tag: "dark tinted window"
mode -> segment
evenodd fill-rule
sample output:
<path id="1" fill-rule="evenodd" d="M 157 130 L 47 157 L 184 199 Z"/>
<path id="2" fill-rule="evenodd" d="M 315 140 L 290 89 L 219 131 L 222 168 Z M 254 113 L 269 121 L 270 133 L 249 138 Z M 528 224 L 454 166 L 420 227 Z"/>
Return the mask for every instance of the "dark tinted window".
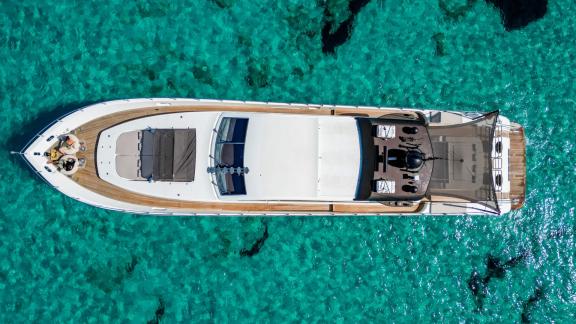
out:
<path id="1" fill-rule="evenodd" d="M 217 184 L 221 195 L 233 195 L 246 194 L 245 182 L 243 174 L 231 173 L 224 168 L 244 168 L 244 146 L 248 123 L 248 119 L 244 118 L 231 118 L 227 117 L 222 119 L 218 131 L 214 155 L 216 171 Z"/>
<path id="2" fill-rule="evenodd" d="M 233 174 L 227 174 L 219 173 L 216 174 L 217 184 L 221 195 L 237 195 L 246 194 L 245 181 L 243 175 Z"/>
<path id="3" fill-rule="evenodd" d="M 217 141 L 221 143 L 224 142 L 244 143 L 245 141 L 246 134 L 248 122 L 248 119 L 244 118 L 223 118 L 220 124 L 218 134 Z"/>

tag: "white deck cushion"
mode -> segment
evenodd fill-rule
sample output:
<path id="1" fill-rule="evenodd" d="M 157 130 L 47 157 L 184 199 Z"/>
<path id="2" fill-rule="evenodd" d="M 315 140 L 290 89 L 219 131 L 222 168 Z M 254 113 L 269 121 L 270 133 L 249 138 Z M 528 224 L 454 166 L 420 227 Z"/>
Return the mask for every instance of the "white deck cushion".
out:
<path id="1" fill-rule="evenodd" d="M 134 180 L 144 180 L 140 174 L 140 157 L 136 155 L 117 155 L 115 159 L 116 171 L 120 177 L 127 179 Z"/>
<path id="2" fill-rule="evenodd" d="M 140 149 L 141 142 L 140 138 L 141 136 L 141 131 L 129 131 L 131 132 L 126 132 L 119 135 L 116 144 L 116 149 L 115 151 L 116 155 L 140 155 Z"/>

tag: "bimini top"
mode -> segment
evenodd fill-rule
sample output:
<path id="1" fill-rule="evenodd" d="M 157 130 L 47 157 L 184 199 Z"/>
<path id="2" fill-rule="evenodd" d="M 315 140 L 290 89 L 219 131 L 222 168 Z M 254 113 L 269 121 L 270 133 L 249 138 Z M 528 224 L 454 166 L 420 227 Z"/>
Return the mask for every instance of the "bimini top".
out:
<path id="1" fill-rule="evenodd" d="M 493 173 L 493 153 L 495 129 L 499 113 L 496 111 L 477 118 L 467 123 L 447 126 L 428 127 L 434 154 L 434 166 L 427 194 L 430 200 L 434 201 L 439 196 L 454 198 L 481 204 L 486 207 L 485 212 L 499 213 L 499 210 L 494 183 L 503 180 Z M 455 199 L 454 204 L 462 203 Z"/>

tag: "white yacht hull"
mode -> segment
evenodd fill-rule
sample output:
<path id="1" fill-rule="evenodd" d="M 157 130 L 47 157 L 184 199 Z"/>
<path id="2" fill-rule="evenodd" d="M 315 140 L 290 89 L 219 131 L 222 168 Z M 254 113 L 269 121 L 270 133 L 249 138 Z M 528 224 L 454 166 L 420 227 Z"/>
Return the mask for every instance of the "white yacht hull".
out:
<path id="1" fill-rule="evenodd" d="M 265 109 L 284 109 L 313 111 L 332 110 L 336 109 L 340 112 L 363 113 L 367 111 L 392 110 L 400 112 L 419 112 L 428 117 L 438 113 L 444 114 L 441 123 L 462 123 L 470 120 L 470 115 L 432 110 L 419 110 L 413 109 L 297 104 L 251 102 L 220 100 L 181 99 L 165 98 L 153 98 L 151 99 L 137 99 L 119 100 L 100 103 L 81 108 L 59 118 L 36 135 L 23 150 L 23 156 L 33 170 L 51 186 L 71 198 L 100 208 L 131 213 L 158 215 L 217 215 L 228 216 L 243 215 L 247 216 L 256 215 L 332 215 L 336 216 L 347 215 L 454 215 L 469 214 L 476 215 L 487 214 L 482 206 L 476 203 L 460 204 L 420 202 L 417 210 L 404 211 L 400 209 L 394 210 L 379 209 L 381 202 L 349 202 L 345 205 L 336 205 L 326 209 L 316 208 L 319 202 L 307 201 L 288 202 L 274 201 L 266 201 L 267 206 L 276 204 L 286 206 L 285 210 L 260 206 L 256 208 L 242 208 L 242 204 L 252 206 L 255 202 L 247 201 L 235 201 L 236 206 L 241 206 L 232 210 L 215 208 L 199 209 L 184 208 L 177 206 L 155 206 L 151 204 L 145 205 L 116 198 L 114 195 L 107 195 L 92 190 L 71 177 L 65 175 L 58 171 L 55 165 L 48 163 L 44 154 L 59 141 L 59 136 L 69 133 L 91 122 L 116 113 L 146 109 L 160 112 L 171 107 L 209 107 L 215 111 L 225 108 L 247 106 Z M 500 189 L 504 198 L 510 191 L 511 182 L 508 175 L 508 152 L 510 145 L 510 139 L 502 139 L 505 155 L 504 164 L 499 171 L 503 174 L 504 180 Z M 499 199 L 500 213 L 506 213 L 512 209 L 515 202 L 508 199 Z M 500 127 L 510 127 L 510 120 L 500 116 L 499 123 Z M 310 210 L 305 210 L 307 205 L 311 206 Z M 292 208 L 297 205 L 302 208 Z"/>

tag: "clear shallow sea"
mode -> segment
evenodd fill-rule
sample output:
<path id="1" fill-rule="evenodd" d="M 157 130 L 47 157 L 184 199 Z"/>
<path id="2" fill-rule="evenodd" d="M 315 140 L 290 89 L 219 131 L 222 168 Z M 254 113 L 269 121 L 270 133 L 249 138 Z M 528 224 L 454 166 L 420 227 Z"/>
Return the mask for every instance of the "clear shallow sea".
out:
<path id="1" fill-rule="evenodd" d="M 57 1 L 5 0 L 0 3 L 0 152 L 3 162 L 0 179 L 0 322 L 143 322 L 158 319 L 162 322 L 411 322 L 519 322 L 524 317 L 535 322 L 572 322 L 576 314 L 575 215 L 576 33 L 576 3 L 572 0 L 551 1 L 545 16 L 520 30 L 505 31 L 497 9 L 483 1 L 468 1 L 472 5 L 457 18 L 449 18 L 435 1 L 372 0 L 356 15 L 351 38 L 331 55 L 322 54 L 323 2 L 287 0 L 271 1 L 224 0 L 174 1 Z M 500 217 L 187 218 L 138 216 L 100 210 L 66 198 L 35 177 L 16 157 L 9 155 L 52 118 L 86 104 L 110 99 L 153 96 L 420 107 L 489 111 L 496 109 L 526 127 L 528 163 L 528 189 L 525 209 Z M 481 308 L 467 285 L 473 271 L 486 275 L 488 254 L 500 259 L 507 271 L 489 280 Z M 337 23 L 348 17 L 345 0 L 330 0 L 330 11 Z M 269 235 L 259 253 L 249 258 L 239 255 L 261 237 L 267 225 Z M 439 0 L 451 8 L 463 7 L 467 0 Z"/>

